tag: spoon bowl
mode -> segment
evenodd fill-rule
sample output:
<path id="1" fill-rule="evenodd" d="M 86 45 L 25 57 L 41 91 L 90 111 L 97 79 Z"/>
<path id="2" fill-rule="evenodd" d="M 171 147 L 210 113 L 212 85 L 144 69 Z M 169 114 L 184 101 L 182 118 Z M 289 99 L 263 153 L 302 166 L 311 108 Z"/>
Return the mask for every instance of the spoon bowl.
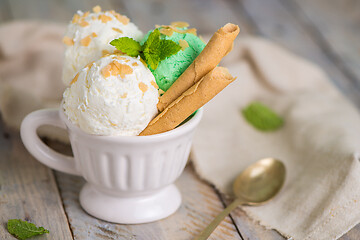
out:
<path id="1" fill-rule="evenodd" d="M 233 187 L 233 192 L 237 198 L 242 198 L 247 201 L 246 205 L 255 205 L 262 204 L 273 198 L 281 189 L 285 180 L 285 165 L 280 161 L 276 159 L 272 158 L 266 158 L 258 161 L 247 168 L 238 176 L 234 182 Z"/>

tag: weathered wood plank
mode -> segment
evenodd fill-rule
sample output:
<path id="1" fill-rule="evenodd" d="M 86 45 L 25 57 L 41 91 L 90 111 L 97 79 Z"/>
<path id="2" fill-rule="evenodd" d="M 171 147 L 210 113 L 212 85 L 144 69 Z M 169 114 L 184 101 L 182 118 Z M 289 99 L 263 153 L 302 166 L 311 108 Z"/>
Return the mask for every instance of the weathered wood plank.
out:
<path id="1" fill-rule="evenodd" d="M 242 211 L 241 207 L 239 207 L 230 213 L 231 218 L 235 224 L 243 239 L 256 240 L 260 240 L 264 239 L 269 240 L 284 240 L 285 238 L 275 230 L 267 229 L 256 222 L 252 219 L 243 211 Z M 228 206 L 231 202 L 233 200 L 228 198 L 224 195 L 217 191 L 217 193 L 224 205 L 224 207 Z"/>
<path id="2" fill-rule="evenodd" d="M 9 219 L 20 219 L 27 220 L 50 230 L 50 233 L 38 239 L 72 239 L 72 235 L 68 223 L 54 178 L 53 172 L 33 158 L 29 154 L 21 142 L 19 134 L 11 131 L 6 134 L 2 128 L 3 124 L 1 121 L 0 126 L 0 220 L 0 239 L 15 239 L 6 231 L 6 224 Z"/>
<path id="3" fill-rule="evenodd" d="M 317 64 L 325 70 L 332 81 L 336 85 L 344 92 L 344 94 L 358 106 L 360 106 L 360 97 L 358 83 L 352 79 L 347 78 L 345 74 L 339 68 L 327 55 L 318 43 L 318 42 L 309 30 L 294 15 L 294 13 L 289 11 L 279 0 L 270 0 L 266 1 L 256 0 L 236 0 L 238 7 L 244 9 L 248 19 L 252 24 L 257 34 L 272 40 L 282 45 L 295 53 L 308 59 Z M 227 0 L 232 2 L 235 0 Z"/>
<path id="4" fill-rule="evenodd" d="M 8 0 L 1 0 L 0 3 L 0 23 L 8 21 L 12 19 L 12 15 L 11 14 L 9 5 Z"/>
<path id="5" fill-rule="evenodd" d="M 359 29 L 360 19 L 360 2 L 355 0 L 345 0 L 341 1 L 331 0 L 319 0 L 315 1 L 307 0 L 294 0 L 292 1 L 283 1 L 284 5 L 291 11 L 295 13 L 295 15 L 308 29 L 317 40 L 322 49 L 327 53 L 328 58 L 332 60 L 342 71 L 347 77 L 356 81 L 359 88 L 360 82 L 360 68 L 358 67 L 360 63 L 360 33 Z"/>
<path id="6" fill-rule="evenodd" d="M 340 240 L 358 240 L 360 237 L 360 224 L 359 224 L 354 227 L 348 232 L 343 235 L 343 236 L 338 239 Z"/>
<path id="7" fill-rule="evenodd" d="M 244 211 L 242 211 L 241 207 L 239 207 L 233 211 L 230 215 L 231 217 L 235 223 L 243 238 L 243 239 L 260 240 L 266 239 L 267 240 L 282 240 L 287 239 L 277 232 L 278 231 L 267 229 L 260 225 L 248 216 L 247 215 Z M 227 205 L 231 203 L 231 202 L 227 200 L 223 200 L 226 204 Z M 226 199 L 225 196 L 222 196 L 223 199 Z"/>
<path id="8" fill-rule="evenodd" d="M 101 2 L 94 0 L 79 0 L 75 1 L 69 0 L 58 1 L 36 0 L 12 0 L 8 2 L 14 19 L 26 19 L 45 20 L 49 20 L 53 22 L 62 22 L 66 23 L 69 22 L 73 15 L 77 10 L 90 11 L 95 5 L 101 4 L 104 10 L 108 10 L 112 9 L 112 4 L 110 0 L 102 0 Z"/>
<path id="9" fill-rule="evenodd" d="M 188 166 L 185 171 L 176 183 L 182 194 L 183 202 L 179 210 L 173 215 L 163 220 L 153 223 L 133 225 L 126 225 L 114 224 L 99 220 L 88 215 L 81 209 L 78 198 L 79 192 L 85 181 L 81 178 L 68 175 L 56 172 L 56 175 L 64 204 L 71 226 L 75 239 L 139 239 L 143 240 L 160 239 L 165 239 L 180 240 L 191 239 L 202 231 L 219 212 L 223 210 L 222 204 L 211 187 L 197 178 L 191 166 Z M 228 216 L 221 225 L 216 230 L 210 239 L 241 239 L 231 219 Z"/>
<path id="10" fill-rule="evenodd" d="M 343 236 L 338 239 L 341 240 L 358 240 L 360 237 L 360 224 L 359 224 L 356 226 L 347 233 L 343 235 Z"/>
<path id="11" fill-rule="evenodd" d="M 246 32 L 248 28 L 246 21 L 242 21 L 241 16 L 236 16 L 229 8 L 224 1 L 218 0 L 182 0 L 184 1 L 172 0 L 167 1 L 161 0 L 136 0 L 134 1 L 124 1 L 124 4 L 128 13 L 133 19 L 134 22 L 145 32 L 154 28 L 155 24 L 169 24 L 174 21 L 185 21 L 190 23 L 191 27 L 197 28 L 200 34 L 208 34 L 212 33 L 229 21 L 240 25 L 241 31 Z"/>
<path id="12" fill-rule="evenodd" d="M 262 239 L 271 240 L 283 240 L 287 238 L 285 238 L 275 230 L 267 229 L 259 224 L 252 219 L 242 210 L 241 206 L 232 211 L 230 215 L 231 220 L 235 223 L 236 227 L 240 234 L 243 240 L 264 240 Z M 217 190 L 215 190 L 222 202 L 224 207 L 228 206 L 232 201 L 234 199 L 229 199 L 228 197 L 221 193 Z"/>

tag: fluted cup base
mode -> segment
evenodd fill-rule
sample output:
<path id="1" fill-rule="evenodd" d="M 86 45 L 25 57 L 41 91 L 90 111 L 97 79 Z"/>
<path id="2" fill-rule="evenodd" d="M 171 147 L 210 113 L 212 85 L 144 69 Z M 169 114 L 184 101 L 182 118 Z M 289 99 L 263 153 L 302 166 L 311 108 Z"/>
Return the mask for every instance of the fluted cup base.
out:
<path id="1" fill-rule="evenodd" d="M 179 191 L 176 186 L 172 184 L 160 190 L 148 195 L 135 197 L 123 197 L 108 195 L 95 189 L 90 183 L 85 184 L 80 193 L 80 204 L 85 211 L 91 215 L 105 221 L 123 224 L 135 224 L 146 223 L 156 221 L 167 217 L 174 213 L 179 207 L 181 203 L 181 196 Z"/>

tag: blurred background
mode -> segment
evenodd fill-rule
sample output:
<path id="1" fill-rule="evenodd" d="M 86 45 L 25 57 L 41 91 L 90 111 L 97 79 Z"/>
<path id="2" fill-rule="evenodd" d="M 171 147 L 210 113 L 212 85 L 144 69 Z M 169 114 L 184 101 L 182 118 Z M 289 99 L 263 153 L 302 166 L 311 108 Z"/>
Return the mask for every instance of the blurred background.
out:
<path id="1" fill-rule="evenodd" d="M 241 29 L 240 38 L 249 34 L 263 37 L 273 40 L 294 52 L 315 62 L 325 70 L 336 85 L 355 103 L 360 107 L 360 95 L 356 90 L 360 89 L 360 31 L 360 1 L 356 0 L 225 0 L 97 0 L 0 0 L 0 24 L 14 20 L 37 20 L 50 22 L 67 23 L 78 9 L 85 11 L 91 10 L 93 6 L 99 5 L 105 10 L 113 9 L 131 18 L 143 32 L 146 32 L 156 24 L 168 24 L 172 21 L 188 21 L 192 27 L 197 28 L 199 33 L 204 35 L 212 33 L 227 22 L 237 23 Z"/>

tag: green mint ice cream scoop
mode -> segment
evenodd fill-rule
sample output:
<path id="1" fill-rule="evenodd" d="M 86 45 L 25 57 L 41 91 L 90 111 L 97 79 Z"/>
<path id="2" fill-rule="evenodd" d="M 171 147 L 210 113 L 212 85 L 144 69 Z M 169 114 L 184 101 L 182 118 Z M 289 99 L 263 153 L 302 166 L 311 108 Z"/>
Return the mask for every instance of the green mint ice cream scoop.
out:
<path id="1" fill-rule="evenodd" d="M 154 71 L 149 65 L 149 68 L 153 74 L 160 89 L 166 92 L 175 81 L 187 68 L 194 60 L 198 56 L 205 46 L 205 43 L 198 37 L 194 33 L 193 29 L 188 29 L 187 27 L 165 26 L 160 26 L 159 29 L 161 34 L 160 38 L 162 39 L 171 40 L 179 44 L 182 48 L 178 53 L 171 56 L 160 62 L 158 66 Z M 153 30 L 150 30 L 145 36 L 141 42 L 142 45 L 147 39 L 150 34 Z"/>

